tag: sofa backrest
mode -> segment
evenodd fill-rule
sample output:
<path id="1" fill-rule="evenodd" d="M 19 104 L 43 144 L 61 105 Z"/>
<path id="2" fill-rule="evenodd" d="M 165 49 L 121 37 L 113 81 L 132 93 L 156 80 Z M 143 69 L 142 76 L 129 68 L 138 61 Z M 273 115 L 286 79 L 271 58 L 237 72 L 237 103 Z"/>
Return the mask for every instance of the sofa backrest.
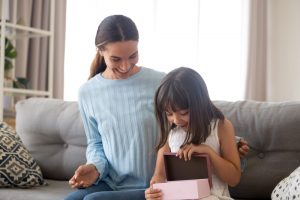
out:
<path id="1" fill-rule="evenodd" d="M 16 105 L 16 130 L 30 154 L 34 157 L 41 168 L 44 177 L 47 178 L 61 180 L 69 180 L 78 166 L 86 162 L 85 156 L 86 142 L 83 126 L 79 112 L 77 102 L 69 102 L 57 99 L 37 98 L 30 98 L 30 99 L 19 101 Z"/>
<path id="2" fill-rule="evenodd" d="M 219 101 L 215 101 L 215 105 L 221 109 L 227 118 L 231 120 L 235 128 L 236 135 L 244 137 L 248 141 L 251 148 L 250 152 L 247 157 L 247 165 L 245 170 L 242 174 L 240 183 L 234 188 L 230 188 L 231 196 L 241 198 L 257 198 L 261 199 L 266 198 L 270 199 L 272 191 L 278 182 L 289 174 L 300 165 L 300 102 L 284 102 L 278 103 L 246 101 L 231 102 Z"/>

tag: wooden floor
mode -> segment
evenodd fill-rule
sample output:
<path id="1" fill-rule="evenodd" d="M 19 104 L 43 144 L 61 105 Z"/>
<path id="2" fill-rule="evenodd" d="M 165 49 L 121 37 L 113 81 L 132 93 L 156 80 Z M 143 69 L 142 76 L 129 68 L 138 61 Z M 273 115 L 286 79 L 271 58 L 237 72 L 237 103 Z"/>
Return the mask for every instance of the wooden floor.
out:
<path id="1" fill-rule="evenodd" d="M 15 118 L 4 118 L 4 120 L 2 121 L 6 122 L 6 123 L 14 128 L 15 128 L 15 123 L 16 125 L 15 120 Z"/>
<path id="2" fill-rule="evenodd" d="M 14 128 L 15 128 L 16 122 L 16 113 L 14 109 L 4 109 L 3 112 L 3 121 L 6 122 L 6 123 Z"/>

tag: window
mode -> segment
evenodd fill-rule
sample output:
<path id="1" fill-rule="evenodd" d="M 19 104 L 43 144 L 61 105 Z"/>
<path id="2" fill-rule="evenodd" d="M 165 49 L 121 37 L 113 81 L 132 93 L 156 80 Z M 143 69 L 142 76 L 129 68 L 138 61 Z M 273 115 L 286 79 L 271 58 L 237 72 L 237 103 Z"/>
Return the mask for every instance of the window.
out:
<path id="1" fill-rule="evenodd" d="M 139 65 L 155 69 L 161 71 L 168 72 L 174 68 L 182 66 L 190 67 L 198 71 L 202 76 L 206 82 L 212 100 L 237 100 L 244 99 L 245 82 L 248 17 L 248 0 L 243 0 L 239 1 L 233 0 L 191 0 L 187 1 L 183 0 L 166 0 L 162 1 L 154 0 L 145 1 L 135 0 L 112 0 L 106 1 L 90 0 L 88 4 L 83 0 L 73 0 L 68 2 L 67 11 L 66 43 L 65 56 L 65 91 L 64 96 L 65 100 L 77 100 L 77 95 L 79 87 L 88 79 L 90 64 L 96 52 L 94 44 L 94 40 L 97 28 L 101 20 L 107 16 L 113 14 L 123 14 L 128 16 L 134 20 L 140 32 L 139 52 L 140 56 Z"/>

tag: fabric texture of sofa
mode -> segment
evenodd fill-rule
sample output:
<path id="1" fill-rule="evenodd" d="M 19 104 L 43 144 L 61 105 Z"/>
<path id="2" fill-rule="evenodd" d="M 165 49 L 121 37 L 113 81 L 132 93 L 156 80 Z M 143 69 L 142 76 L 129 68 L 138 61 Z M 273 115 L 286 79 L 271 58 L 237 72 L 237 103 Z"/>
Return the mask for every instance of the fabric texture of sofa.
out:
<path id="1" fill-rule="evenodd" d="M 230 119 L 234 126 L 236 131 L 236 135 L 243 137 L 249 142 L 251 149 L 247 157 L 247 165 L 245 170 L 242 174 L 240 183 L 234 188 L 230 188 L 231 196 L 236 199 L 270 199 L 272 191 L 278 182 L 287 176 L 300 165 L 300 102 L 284 102 L 278 103 L 247 101 L 228 102 L 224 101 L 215 101 L 216 106 L 220 108 L 224 113 L 226 117 Z M 86 139 L 78 108 L 77 102 L 69 102 L 55 99 L 39 98 L 32 98 L 25 100 L 19 101 L 16 106 L 16 130 L 27 149 L 37 162 L 42 170 L 43 176 L 48 184 L 47 186 L 32 187 L 28 189 L 14 188 L 0 188 L 0 200 L 59 200 L 72 191 L 68 184 L 69 179 L 79 165 L 85 163 L 85 159 Z"/>

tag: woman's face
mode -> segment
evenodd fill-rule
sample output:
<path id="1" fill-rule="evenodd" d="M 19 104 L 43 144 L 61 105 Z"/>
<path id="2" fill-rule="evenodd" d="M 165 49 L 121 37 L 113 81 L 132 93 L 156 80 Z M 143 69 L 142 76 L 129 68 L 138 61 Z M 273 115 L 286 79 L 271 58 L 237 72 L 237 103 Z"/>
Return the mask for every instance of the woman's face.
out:
<path id="1" fill-rule="evenodd" d="M 107 66 L 106 70 L 102 74 L 105 78 L 110 79 L 125 79 L 138 72 L 140 70 L 139 69 L 136 65 L 138 61 L 138 41 L 135 41 L 131 40 L 129 41 L 115 42 L 106 44 L 104 50 L 100 50 L 99 52 L 104 58 L 105 62 Z"/>

